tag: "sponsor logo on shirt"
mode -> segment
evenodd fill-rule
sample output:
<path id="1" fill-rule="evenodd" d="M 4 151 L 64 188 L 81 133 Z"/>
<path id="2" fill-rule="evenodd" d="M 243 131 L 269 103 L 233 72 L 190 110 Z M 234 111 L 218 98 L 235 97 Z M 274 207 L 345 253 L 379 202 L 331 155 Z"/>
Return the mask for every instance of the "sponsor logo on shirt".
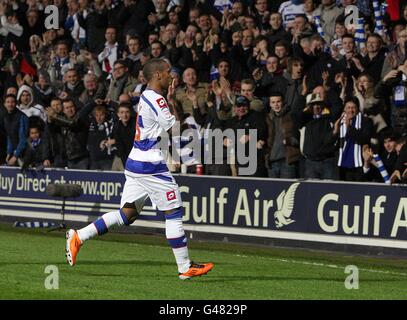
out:
<path id="1" fill-rule="evenodd" d="M 164 98 L 160 98 L 156 100 L 156 101 L 158 105 L 161 109 L 166 108 L 168 108 L 167 104 Z"/>
<path id="2" fill-rule="evenodd" d="M 167 193 L 166 191 L 166 196 L 168 201 L 171 201 L 176 199 L 176 195 L 175 191 L 168 191 Z"/>

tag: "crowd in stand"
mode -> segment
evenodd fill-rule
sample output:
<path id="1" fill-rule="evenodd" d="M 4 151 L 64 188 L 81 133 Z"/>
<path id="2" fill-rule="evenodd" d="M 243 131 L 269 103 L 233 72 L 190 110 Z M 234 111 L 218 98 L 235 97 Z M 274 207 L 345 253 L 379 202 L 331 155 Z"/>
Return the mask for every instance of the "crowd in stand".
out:
<path id="1" fill-rule="evenodd" d="M 168 97 L 168 102 L 176 108 L 182 128 L 194 129 L 202 141 L 209 140 L 214 129 L 245 130 L 246 134 L 233 141 L 227 138 L 223 140 L 224 153 L 211 153 L 212 164 L 204 164 L 204 173 L 212 175 L 239 175 L 238 169 L 248 165 L 238 159 L 233 163 L 228 163 L 228 152 L 255 142 L 257 167 L 253 177 L 327 179 L 403 183 L 407 178 L 407 1 L 333 0 L 208 0 L 3 0 L 0 4 L 0 94 L 2 98 L 0 110 L 0 165 L 20 166 L 24 169 L 46 167 L 122 171 L 132 145 L 136 128 L 137 104 L 147 85 L 142 72 L 143 66 L 150 58 L 164 58 L 170 61 L 176 92 Z M 58 29 L 47 29 L 44 23 L 47 17 L 44 10 L 49 4 L 58 7 Z M 190 158 L 184 163 L 170 162 L 171 171 L 180 171 L 184 164 L 191 174 L 202 160 Z M 356 17 L 349 21 L 349 6 L 357 6 Z M 248 134 L 250 129 L 257 129 L 257 136 Z M 182 138 L 177 147 L 182 151 Z"/>

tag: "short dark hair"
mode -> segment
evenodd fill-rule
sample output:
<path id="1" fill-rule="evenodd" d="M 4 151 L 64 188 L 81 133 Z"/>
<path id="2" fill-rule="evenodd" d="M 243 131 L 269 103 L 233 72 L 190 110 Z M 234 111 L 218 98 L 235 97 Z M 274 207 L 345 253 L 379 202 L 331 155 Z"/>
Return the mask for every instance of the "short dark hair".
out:
<path id="1" fill-rule="evenodd" d="M 6 96 L 5 94 L 4 101 L 7 100 L 5 99 L 12 97 L 10 98 L 14 98 L 14 99 L 17 103 L 17 97 L 13 94 L 7 94 Z"/>
<path id="2" fill-rule="evenodd" d="M 371 33 L 373 34 L 369 34 L 366 39 L 366 40 L 371 37 L 373 37 L 379 40 L 381 44 L 383 44 L 383 40 L 382 36 L 381 36 L 377 33 Z"/>
<path id="3" fill-rule="evenodd" d="M 283 100 L 283 95 L 282 93 L 277 91 L 274 91 L 269 94 L 269 98 L 273 97 L 277 97 L 277 96 L 282 98 Z"/>
<path id="4" fill-rule="evenodd" d="M 127 62 L 126 64 L 125 60 L 121 59 L 119 59 L 115 61 L 113 65 L 113 66 L 117 66 L 115 65 L 119 64 L 127 68 Z"/>
<path id="5" fill-rule="evenodd" d="M 160 72 L 164 71 L 165 65 L 168 65 L 168 62 L 166 60 L 159 58 L 152 58 L 146 62 L 143 68 L 143 74 L 147 81 L 149 81 L 153 78 L 153 74 L 158 71 Z"/>
<path id="6" fill-rule="evenodd" d="M 62 100 L 62 104 L 71 102 L 75 107 L 76 109 L 76 105 L 73 99 L 69 98 L 65 98 L 67 99 Z"/>
<path id="7" fill-rule="evenodd" d="M 119 108 L 126 108 L 130 110 L 131 112 L 132 110 L 132 106 L 130 102 L 124 101 L 122 102 L 118 105 L 117 112 Z"/>
<path id="8" fill-rule="evenodd" d="M 357 97 L 350 96 L 352 97 L 347 97 L 344 102 L 344 106 L 349 102 L 351 102 L 355 104 L 358 109 L 360 109 L 360 105 L 359 100 Z"/>
<path id="9" fill-rule="evenodd" d="M 354 36 L 348 33 L 345 33 L 342 37 L 341 39 L 343 40 L 345 38 L 349 38 L 353 39 L 353 42 L 355 40 Z"/>

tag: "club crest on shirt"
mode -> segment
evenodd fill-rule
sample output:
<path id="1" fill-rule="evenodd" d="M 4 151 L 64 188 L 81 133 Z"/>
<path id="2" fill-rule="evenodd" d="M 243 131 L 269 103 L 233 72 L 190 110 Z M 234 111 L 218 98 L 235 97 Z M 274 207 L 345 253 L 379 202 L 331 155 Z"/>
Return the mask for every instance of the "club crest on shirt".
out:
<path id="1" fill-rule="evenodd" d="M 156 100 L 156 101 L 158 105 L 161 109 L 166 108 L 168 108 L 167 104 L 164 98 L 160 98 Z"/>
<path id="2" fill-rule="evenodd" d="M 171 201 L 176 199 L 176 195 L 175 191 L 168 191 L 167 193 L 166 191 L 166 196 L 168 201 Z"/>

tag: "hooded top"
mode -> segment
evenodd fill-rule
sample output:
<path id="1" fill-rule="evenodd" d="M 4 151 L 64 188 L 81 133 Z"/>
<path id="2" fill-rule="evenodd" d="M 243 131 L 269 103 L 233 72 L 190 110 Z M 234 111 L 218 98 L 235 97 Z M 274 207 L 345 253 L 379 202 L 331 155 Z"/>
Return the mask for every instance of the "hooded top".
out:
<path id="1" fill-rule="evenodd" d="M 22 85 L 18 90 L 17 99 L 19 103 L 16 107 L 23 112 L 27 117 L 31 117 L 35 116 L 39 117 L 44 121 L 48 120 L 47 119 L 43 106 L 36 104 L 33 103 L 34 99 L 32 88 L 26 85 Z M 30 94 L 31 98 L 28 104 L 25 105 L 21 103 L 20 99 L 22 94 L 24 91 L 28 92 Z"/>

